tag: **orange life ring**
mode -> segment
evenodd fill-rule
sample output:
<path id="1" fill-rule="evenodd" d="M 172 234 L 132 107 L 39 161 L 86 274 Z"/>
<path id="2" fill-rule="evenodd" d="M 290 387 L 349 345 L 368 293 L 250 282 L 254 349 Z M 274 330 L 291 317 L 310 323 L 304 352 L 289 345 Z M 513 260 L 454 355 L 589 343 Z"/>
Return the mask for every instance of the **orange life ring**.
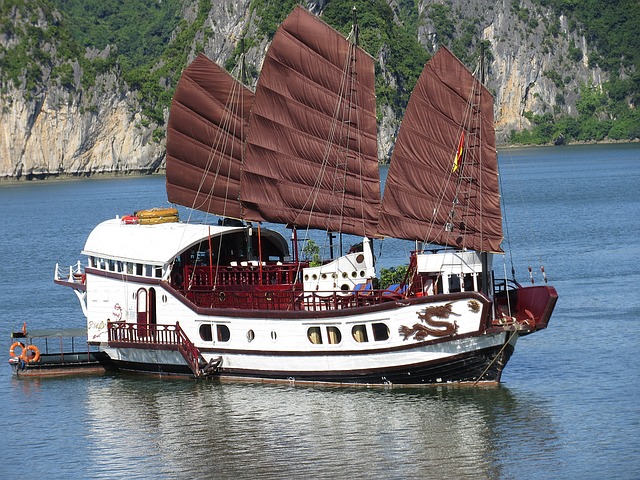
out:
<path id="1" fill-rule="evenodd" d="M 23 354 L 22 358 L 27 362 L 30 363 L 34 363 L 39 361 L 40 357 L 40 353 L 38 348 L 34 345 L 29 345 L 23 350 Z M 34 352 L 33 356 L 29 355 L 29 351 Z"/>
<path id="2" fill-rule="evenodd" d="M 22 342 L 16 341 L 11 345 L 10 350 L 10 357 L 22 358 L 25 352 L 25 346 Z M 19 346 L 22 350 L 19 356 L 15 354 L 15 349 Z"/>

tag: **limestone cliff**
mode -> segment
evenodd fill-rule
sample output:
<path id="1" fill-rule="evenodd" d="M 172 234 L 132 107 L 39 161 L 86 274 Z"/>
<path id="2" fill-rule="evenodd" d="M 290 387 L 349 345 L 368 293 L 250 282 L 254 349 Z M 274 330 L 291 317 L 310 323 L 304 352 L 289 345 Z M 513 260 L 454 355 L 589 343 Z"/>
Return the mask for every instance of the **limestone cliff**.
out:
<path id="1" fill-rule="evenodd" d="M 51 74 L 55 64 L 44 68 L 42 77 L 35 91 L 26 92 L 26 77 L 20 86 L 2 79 L 0 99 L 0 179 L 44 178 L 50 176 L 83 176 L 99 173 L 125 174 L 154 172 L 163 169 L 164 141 L 162 135 L 154 137 L 154 130 L 165 126 L 150 124 L 142 117 L 138 93 L 126 85 L 115 70 L 99 74 L 91 88 L 85 89 L 80 85 L 81 67 L 74 63 L 72 84 L 63 84 Z M 490 43 L 491 61 L 489 65 L 487 82 L 494 95 L 498 141 L 504 141 L 511 130 L 530 126 L 523 113 L 527 111 L 540 115 L 549 109 L 559 109 L 570 113 L 575 107 L 577 86 L 591 79 L 597 85 L 603 81 L 600 70 L 588 68 L 589 55 L 585 40 L 569 28 L 566 19 L 554 17 L 552 13 L 523 0 L 517 5 L 511 0 L 444 0 L 459 19 L 473 20 L 483 38 Z M 212 59 L 222 64 L 229 58 L 246 28 L 251 32 L 255 21 L 249 9 L 249 0 L 230 0 L 223 2 L 213 2 L 205 24 L 195 36 L 189 56 L 193 58 L 199 48 Z M 390 156 L 401 116 L 389 107 L 382 107 L 379 129 L 380 159 Z M 443 1 L 422 0 L 418 3 L 421 25 L 419 39 L 428 51 L 434 52 L 438 42 L 433 23 L 428 16 L 429 6 Z M 259 69 L 267 44 L 263 41 L 248 50 L 248 63 Z M 191 0 L 184 3 L 183 16 L 189 23 L 194 20 L 198 2 Z M 39 9 L 35 23 L 43 29 L 56 20 Z M 15 9 L 9 19 L 15 25 L 35 21 Z M 12 33 L 0 32 L 0 46 L 7 48 L 17 41 Z M 581 50 L 582 58 L 578 63 L 569 60 L 568 51 L 574 45 Z M 317 1 L 306 4 L 315 13 L 320 13 L 326 2 Z M 43 47 L 55 60 L 56 44 L 51 41 Z M 388 0 L 392 8 L 399 8 L 395 0 Z M 549 36 L 551 27 L 557 30 Z"/>

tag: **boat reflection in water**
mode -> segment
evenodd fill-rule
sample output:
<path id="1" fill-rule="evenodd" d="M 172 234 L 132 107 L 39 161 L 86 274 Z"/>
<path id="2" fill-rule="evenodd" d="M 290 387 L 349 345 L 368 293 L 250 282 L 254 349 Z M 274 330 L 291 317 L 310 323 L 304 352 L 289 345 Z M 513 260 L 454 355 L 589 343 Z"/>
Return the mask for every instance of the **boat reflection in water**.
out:
<path id="1" fill-rule="evenodd" d="M 509 463 L 515 458 L 535 452 L 542 457 L 548 449 L 553 449 L 554 428 L 544 409 L 544 402 L 528 395 L 525 403 L 507 388 L 429 387 L 419 390 L 299 387 L 205 382 L 189 383 L 178 380 L 150 380 L 143 382 L 127 375 L 112 378 L 104 388 L 89 389 L 86 404 L 92 430 L 90 439 L 98 453 L 95 463 L 116 472 L 129 470 L 133 462 L 151 476 L 170 476 L 178 472 L 184 477 L 207 478 L 251 477 L 282 478 L 296 477 L 337 478 L 509 478 Z"/>

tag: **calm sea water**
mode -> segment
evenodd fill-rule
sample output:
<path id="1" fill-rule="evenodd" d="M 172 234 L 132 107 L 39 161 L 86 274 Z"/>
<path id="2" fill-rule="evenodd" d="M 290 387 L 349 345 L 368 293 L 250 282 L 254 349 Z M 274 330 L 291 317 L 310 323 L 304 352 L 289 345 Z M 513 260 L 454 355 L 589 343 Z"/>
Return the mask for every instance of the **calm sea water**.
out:
<path id="1" fill-rule="evenodd" d="M 540 264 L 561 295 L 549 329 L 522 339 L 503 376 L 503 386 L 493 388 L 430 387 L 420 390 L 350 389 L 214 383 L 126 376 L 104 376 L 44 380 L 12 378 L 8 364 L 0 372 L 1 437 L 0 478 L 15 477 L 69 479 L 98 478 L 334 478 L 437 479 L 640 478 L 640 268 L 640 144 L 501 150 L 500 154 L 502 184 L 508 222 L 509 243 L 518 280 L 528 283 L 531 265 L 535 283 L 543 282 Z M 52 284 L 54 264 L 75 264 L 89 232 L 99 221 L 138 209 L 166 205 L 163 176 L 0 184 L 0 208 L 4 215 L 0 236 L 0 345 L 8 355 L 10 331 L 26 321 L 31 328 L 85 326 L 78 302 L 71 290 Z M 375 248 L 382 267 L 401 261 L 412 245 L 388 240 Z M 511 263 L 493 265 L 511 271 Z"/>

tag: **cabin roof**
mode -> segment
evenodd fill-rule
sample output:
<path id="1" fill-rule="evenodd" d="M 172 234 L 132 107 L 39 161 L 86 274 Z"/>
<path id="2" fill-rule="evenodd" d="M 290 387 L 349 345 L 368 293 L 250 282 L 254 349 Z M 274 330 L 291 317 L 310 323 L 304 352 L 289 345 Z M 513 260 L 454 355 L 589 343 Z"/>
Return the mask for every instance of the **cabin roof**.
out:
<path id="1" fill-rule="evenodd" d="M 227 233 L 242 231 L 244 227 L 234 227 L 197 224 L 189 224 L 178 222 L 152 225 L 128 224 L 123 223 L 121 219 L 115 218 L 101 223 L 94 228 L 87 239 L 82 253 L 89 256 L 102 257 L 116 260 L 159 265 L 163 265 L 173 260 L 177 254 L 205 239 L 210 235 L 214 237 Z"/>

